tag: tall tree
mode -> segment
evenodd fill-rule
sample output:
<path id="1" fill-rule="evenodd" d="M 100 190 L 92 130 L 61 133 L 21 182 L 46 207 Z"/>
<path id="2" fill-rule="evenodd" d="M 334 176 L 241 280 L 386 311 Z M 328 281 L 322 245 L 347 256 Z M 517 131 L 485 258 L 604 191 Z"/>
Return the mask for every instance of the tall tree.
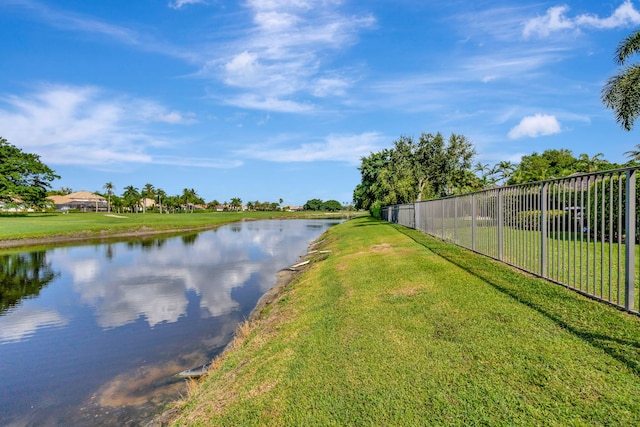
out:
<path id="1" fill-rule="evenodd" d="M 495 174 L 497 173 L 496 166 L 491 167 L 488 163 L 484 164 L 477 162 L 474 167 L 473 172 L 479 175 L 479 188 L 486 188 L 494 186 L 496 182 Z"/>
<path id="2" fill-rule="evenodd" d="M 496 177 L 496 182 L 506 183 L 516 169 L 516 165 L 509 161 L 501 161 L 496 165 L 494 169 Z"/>
<path id="3" fill-rule="evenodd" d="M 576 171 L 577 160 L 569 149 L 551 149 L 545 151 L 541 154 L 535 152 L 527 156 L 523 156 L 520 163 L 509 179 L 507 184 L 517 184 L 527 182 L 531 182 L 567 176 Z"/>
<path id="4" fill-rule="evenodd" d="M 147 201 L 146 199 L 150 199 L 155 200 L 155 188 L 152 184 L 148 183 L 146 183 L 141 192 L 142 201 L 143 213 L 146 213 L 146 209 Z"/>
<path id="5" fill-rule="evenodd" d="M 46 203 L 47 190 L 51 187 L 51 181 L 60 178 L 53 170 L 40 161 L 40 157 L 36 154 L 26 153 L 11 144 L 5 139 L 0 136 L 0 202 L 17 203 L 27 207 L 43 207 Z"/>
<path id="6" fill-rule="evenodd" d="M 194 210 L 195 204 L 204 204 L 204 200 L 198 196 L 196 190 L 192 188 L 190 189 L 184 188 L 181 197 L 180 195 L 181 202 L 185 205 L 187 209 L 190 209 L 192 213 Z"/>
<path id="7" fill-rule="evenodd" d="M 339 211 L 343 208 L 342 207 L 341 203 L 336 200 L 327 200 L 329 201 L 325 201 L 322 205 L 322 210 L 331 212 L 335 212 Z"/>
<path id="8" fill-rule="evenodd" d="M 354 201 L 357 209 L 368 209 L 375 213 L 380 206 L 394 204 L 407 203 L 455 194 L 477 188 L 478 179 L 471 171 L 471 160 L 476 153 L 471 144 L 464 136 L 453 134 L 446 141 L 440 133 L 434 134 L 423 133 L 417 142 L 410 137 L 402 136 L 394 142 L 394 148 L 382 150 L 362 159 L 360 170 L 362 179 L 354 191 Z"/>
<path id="9" fill-rule="evenodd" d="M 609 163 L 601 158 L 605 155 L 602 153 L 598 153 L 590 157 L 587 153 L 583 153 L 579 155 L 576 164 L 576 168 L 578 172 L 588 172 L 586 173 L 594 172 L 599 170 L 601 165 Z"/>
<path id="10" fill-rule="evenodd" d="M 230 206 L 231 206 L 233 210 L 238 211 L 242 209 L 242 202 L 241 198 L 237 197 L 232 197 L 234 198 L 231 198 Z"/>
<path id="11" fill-rule="evenodd" d="M 636 31 L 620 42 L 617 48 L 614 56 L 614 60 L 619 66 L 623 67 L 619 72 L 608 79 L 601 93 L 601 99 L 606 107 L 614 111 L 616 122 L 620 123 L 625 130 L 630 131 L 634 124 L 635 120 L 640 114 L 640 64 L 636 63 L 632 64 L 627 64 L 627 60 L 632 56 L 640 52 L 640 31 Z"/>
<path id="12" fill-rule="evenodd" d="M 383 171 L 387 169 L 391 160 L 391 152 L 388 148 L 376 153 L 372 153 L 367 157 L 363 157 L 359 168 L 361 175 L 361 181 L 356 187 L 354 191 L 354 204 L 357 209 L 363 209 L 370 210 L 373 203 L 377 200 L 381 200 L 384 196 L 383 192 L 385 185 L 380 182 L 385 178 L 380 176 Z"/>
<path id="13" fill-rule="evenodd" d="M 132 212 L 137 212 L 139 205 L 141 196 L 139 190 L 135 187 L 131 185 L 124 188 L 124 192 L 122 196 L 123 202 L 125 207 L 129 207 Z"/>
<path id="14" fill-rule="evenodd" d="M 155 193 L 158 198 L 159 212 L 161 215 L 162 213 L 162 204 L 163 200 L 165 200 L 167 196 L 166 192 L 163 189 L 159 188 L 157 188 Z"/>
<path id="15" fill-rule="evenodd" d="M 303 209 L 306 210 L 318 211 L 321 210 L 324 202 L 320 199 L 310 199 L 304 204 Z"/>
<path id="16" fill-rule="evenodd" d="M 115 188 L 114 184 L 112 182 L 108 182 L 104 184 L 103 188 L 107 191 L 108 203 L 108 212 L 111 212 L 111 197 Z"/>

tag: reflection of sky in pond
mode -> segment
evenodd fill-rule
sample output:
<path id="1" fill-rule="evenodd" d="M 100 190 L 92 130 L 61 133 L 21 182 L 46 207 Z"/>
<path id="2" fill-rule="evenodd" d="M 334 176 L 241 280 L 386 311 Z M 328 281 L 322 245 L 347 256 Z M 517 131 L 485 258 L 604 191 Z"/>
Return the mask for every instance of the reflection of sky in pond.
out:
<path id="1" fill-rule="evenodd" d="M 189 368 L 215 355 L 231 337 L 236 324 L 249 314 L 261 295 L 275 283 L 277 271 L 294 263 L 307 247 L 331 223 L 324 221 L 279 220 L 237 223 L 214 230 L 176 238 L 57 248 L 46 252 L 46 260 L 57 276 L 35 295 L 21 301 L 0 316 L 0 377 L 4 379 L 0 392 L 0 415 L 0 425 L 57 424 L 51 420 L 62 420 L 59 425 L 82 425 L 84 421 L 65 419 L 80 406 L 89 407 L 100 402 L 120 401 L 113 379 L 131 377 L 143 367 L 157 366 L 150 372 L 162 372 Z M 107 400 L 99 391 L 108 389 L 112 395 Z"/>
<path id="2" fill-rule="evenodd" d="M 90 247 L 54 253 L 50 259 L 72 278 L 74 290 L 79 294 L 82 303 L 95 307 L 96 322 L 102 327 L 109 328 L 121 326 L 136 321 L 141 315 L 151 328 L 162 322 L 174 322 L 186 313 L 187 302 L 186 293 L 191 290 L 200 296 L 201 316 L 218 316 L 238 308 L 238 303 L 231 298 L 231 290 L 244 284 L 254 274 L 259 276 L 257 282 L 262 292 L 273 285 L 275 272 L 304 251 L 307 241 L 294 242 L 309 228 L 302 225 L 283 231 L 281 221 L 273 221 L 268 229 L 264 230 L 264 225 L 248 222 L 222 228 L 216 231 L 201 234 L 187 247 L 178 239 L 170 240 L 158 250 L 148 250 L 137 253 L 135 257 L 129 256 L 126 246 L 111 248 L 116 253 L 109 263 L 96 258 L 96 247 Z"/>
<path id="3" fill-rule="evenodd" d="M 0 343 L 8 343 L 22 340 L 28 338 L 39 328 L 65 326 L 68 322 L 60 314 L 52 310 L 46 310 L 35 307 L 30 307 L 26 306 L 15 309 L 11 316 L 6 316 L 0 317 Z"/>

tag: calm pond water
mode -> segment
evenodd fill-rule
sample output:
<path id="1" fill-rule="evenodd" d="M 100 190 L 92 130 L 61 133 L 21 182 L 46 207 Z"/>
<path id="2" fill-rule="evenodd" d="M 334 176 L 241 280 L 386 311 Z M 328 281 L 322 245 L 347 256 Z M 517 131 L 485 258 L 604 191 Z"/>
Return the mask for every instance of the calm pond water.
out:
<path id="1" fill-rule="evenodd" d="M 42 251 L 0 256 L 0 426 L 83 425 L 143 425 L 185 390 L 184 381 L 174 376 L 181 371 L 201 365 L 220 353 L 232 337 L 237 324 L 247 318 L 261 296 L 275 284 L 277 271 L 296 262 L 306 251 L 308 244 L 338 220 L 275 220 L 235 223 L 215 230 L 175 237 L 83 246 L 68 246 Z"/>

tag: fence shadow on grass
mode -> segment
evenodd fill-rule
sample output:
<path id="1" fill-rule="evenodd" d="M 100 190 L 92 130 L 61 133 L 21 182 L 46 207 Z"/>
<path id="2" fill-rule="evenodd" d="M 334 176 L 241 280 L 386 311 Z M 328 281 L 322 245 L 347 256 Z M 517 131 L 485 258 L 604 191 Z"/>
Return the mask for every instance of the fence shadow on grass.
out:
<path id="1" fill-rule="evenodd" d="M 504 294 L 540 313 L 574 335 L 605 352 L 625 365 L 640 377 L 640 317 L 594 301 L 543 279 L 531 277 L 524 273 L 499 264 L 495 261 L 449 243 L 437 240 L 418 231 L 409 229 L 399 225 L 389 224 L 408 237 L 458 267 L 477 277 Z"/>

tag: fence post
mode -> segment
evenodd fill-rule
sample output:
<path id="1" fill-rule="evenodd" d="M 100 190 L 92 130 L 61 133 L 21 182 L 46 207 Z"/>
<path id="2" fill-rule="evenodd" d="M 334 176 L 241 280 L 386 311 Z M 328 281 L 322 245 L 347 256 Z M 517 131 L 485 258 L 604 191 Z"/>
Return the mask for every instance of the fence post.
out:
<path id="1" fill-rule="evenodd" d="M 472 250 L 476 251 L 476 194 L 473 194 L 472 197 L 471 221 L 472 223 Z"/>
<path id="2" fill-rule="evenodd" d="M 541 236 L 540 240 L 541 244 L 540 251 L 540 271 L 542 277 L 547 278 L 547 203 L 548 183 L 543 183 L 541 187 L 540 196 L 541 215 L 540 216 L 540 228 Z"/>
<path id="3" fill-rule="evenodd" d="M 457 210 L 458 204 L 458 197 L 455 197 L 454 200 L 454 241 L 457 245 L 458 243 L 458 234 L 457 230 L 458 214 L 458 208 Z"/>
<path id="4" fill-rule="evenodd" d="M 626 170 L 626 192 L 625 215 L 626 222 L 625 227 L 625 308 L 630 311 L 634 309 L 635 291 L 635 253 L 636 231 L 636 170 Z"/>
<path id="5" fill-rule="evenodd" d="M 498 219 L 497 217 L 498 225 L 498 259 L 503 262 L 503 251 L 504 231 L 503 227 L 504 221 L 504 208 L 503 191 L 500 189 L 498 189 Z"/>
<path id="6" fill-rule="evenodd" d="M 446 240 L 445 225 L 445 204 L 444 200 L 440 200 L 441 208 L 441 215 L 442 221 L 441 225 L 442 225 L 441 229 L 442 235 L 442 240 Z"/>

